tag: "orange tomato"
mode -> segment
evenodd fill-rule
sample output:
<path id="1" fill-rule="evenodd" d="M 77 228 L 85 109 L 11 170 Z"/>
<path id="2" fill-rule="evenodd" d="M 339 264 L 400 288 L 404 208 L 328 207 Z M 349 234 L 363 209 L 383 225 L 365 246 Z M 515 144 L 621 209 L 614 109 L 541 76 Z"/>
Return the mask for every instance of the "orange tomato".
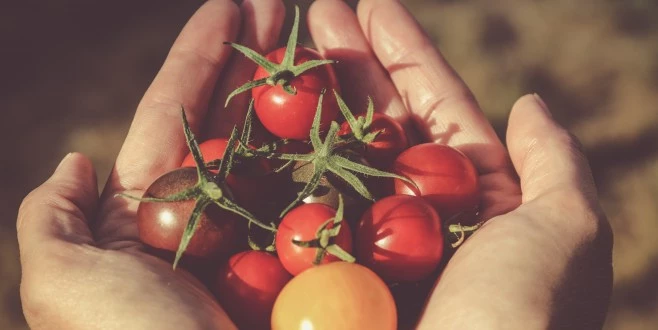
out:
<path id="1" fill-rule="evenodd" d="M 295 277 L 283 288 L 276 301 L 273 309 L 271 323 L 273 330 L 287 330 L 362 329 L 395 330 L 397 326 L 397 317 L 395 304 L 391 293 L 385 283 L 374 272 L 363 266 L 356 264 L 344 262 L 335 262 L 308 269 Z"/>

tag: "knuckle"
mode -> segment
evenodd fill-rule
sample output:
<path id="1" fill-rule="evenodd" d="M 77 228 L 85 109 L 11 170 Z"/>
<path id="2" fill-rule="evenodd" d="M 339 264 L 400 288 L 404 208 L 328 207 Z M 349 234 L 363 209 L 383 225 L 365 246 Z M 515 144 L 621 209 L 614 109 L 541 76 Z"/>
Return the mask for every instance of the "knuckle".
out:
<path id="1" fill-rule="evenodd" d="M 39 202 L 44 197 L 44 193 L 42 192 L 44 188 L 42 185 L 29 193 L 24 197 L 19 207 L 17 220 L 16 227 L 17 231 L 20 231 L 25 219 L 29 217 L 31 211 Z"/>

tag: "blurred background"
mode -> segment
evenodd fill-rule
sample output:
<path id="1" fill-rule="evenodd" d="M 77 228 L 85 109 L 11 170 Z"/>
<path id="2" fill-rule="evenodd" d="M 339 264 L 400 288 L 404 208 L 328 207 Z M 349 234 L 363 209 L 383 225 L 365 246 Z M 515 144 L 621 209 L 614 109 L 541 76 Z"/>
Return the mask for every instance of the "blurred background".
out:
<path id="1" fill-rule="evenodd" d="M 559 0 L 545 1 L 498 0 L 406 0 L 406 4 L 448 59 L 473 90 L 483 109 L 502 137 L 511 106 L 518 97 L 529 92 L 538 92 L 549 105 L 558 120 L 574 132 L 583 142 L 592 165 L 603 205 L 615 232 L 614 262 L 615 274 L 613 298 L 605 329 L 656 329 L 658 325 L 658 109 L 658 0 Z M 70 151 L 80 151 L 91 157 L 97 168 L 101 185 L 107 176 L 129 126 L 136 105 L 166 56 L 169 47 L 186 21 L 203 1 L 119 0 L 109 1 L 60 0 L 56 1 L 7 1 L 0 4 L 0 107 L 2 111 L 0 149 L 5 152 L 0 167 L 0 329 L 26 329 L 19 301 L 20 270 L 15 232 L 15 219 L 21 199 L 49 176 L 61 158 Z M 304 10 L 311 1 L 301 1 Z"/>

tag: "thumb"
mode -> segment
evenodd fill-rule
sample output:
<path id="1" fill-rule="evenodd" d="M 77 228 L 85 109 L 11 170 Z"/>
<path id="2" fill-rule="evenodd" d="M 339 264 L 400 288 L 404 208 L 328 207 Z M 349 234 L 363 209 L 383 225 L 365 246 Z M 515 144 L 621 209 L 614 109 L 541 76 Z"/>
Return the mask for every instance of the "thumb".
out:
<path id="1" fill-rule="evenodd" d="M 534 94 L 525 96 L 518 100 L 514 106 L 510 115 L 507 136 L 507 143 L 512 161 L 520 178 L 523 203 L 533 200 L 540 196 L 554 192 L 564 193 L 565 196 L 584 198 L 589 204 L 596 203 L 597 197 L 596 189 L 589 165 L 577 138 L 555 122 L 548 108 L 538 95 Z"/>
<path id="2" fill-rule="evenodd" d="M 51 177 L 39 187 L 32 191 L 23 201 L 18 212 L 17 229 L 22 262 L 30 254 L 34 252 L 42 254 L 51 252 L 52 243 L 65 242 L 77 244 L 93 244 L 92 235 L 86 221 L 95 213 L 98 200 L 98 191 L 95 171 L 90 160 L 82 154 L 76 153 L 69 153 L 61 162 Z"/>

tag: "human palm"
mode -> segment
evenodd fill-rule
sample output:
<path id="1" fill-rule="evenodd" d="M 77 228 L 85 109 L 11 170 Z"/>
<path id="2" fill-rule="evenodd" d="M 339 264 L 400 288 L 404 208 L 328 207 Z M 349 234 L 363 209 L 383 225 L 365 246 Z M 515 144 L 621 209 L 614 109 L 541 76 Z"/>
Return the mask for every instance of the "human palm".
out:
<path id="1" fill-rule="evenodd" d="M 601 214 L 587 164 L 571 136 L 553 122 L 542 101 L 533 95 L 519 99 L 510 116 L 507 150 L 499 140 L 466 87 L 433 46 L 418 25 L 396 0 L 363 0 L 355 13 L 340 0 L 316 0 L 309 12 L 309 30 L 320 53 L 339 62 L 336 66 L 346 102 L 356 109 L 371 95 L 378 110 L 400 120 L 416 142 L 433 141 L 453 145 L 470 157 L 479 170 L 483 198 L 480 215 L 487 223 L 463 244 L 448 263 L 426 306 L 419 328 L 547 328 L 566 324 L 576 328 L 596 328 L 601 326 L 610 293 L 610 236 L 605 217 Z M 187 151 L 179 117 L 180 104 L 185 105 L 192 129 L 203 137 L 224 136 L 244 116 L 247 100 L 245 94 L 234 99 L 226 111 L 222 101 L 232 89 L 251 78 L 255 66 L 241 56 L 230 57 L 231 49 L 221 43 L 240 36 L 240 43 L 262 52 L 273 49 L 285 14 L 279 0 L 246 0 L 239 9 L 230 0 L 207 1 L 190 20 L 175 43 L 163 67 L 140 103 L 129 133 L 102 195 L 97 197 L 94 169 L 85 157 L 75 153 L 64 160 L 51 179 L 27 197 L 20 211 L 18 224 L 23 270 L 22 296 L 27 320 L 33 328 L 102 329 L 114 328 L 201 329 L 234 327 L 208 290 L 187 272 L 171 270 L 171 264 L 146 253 L 138 239 L 135 217 L 137 202 L 112 197 L 121 192 L 139 196 L 157 176 L 177 167 Z"/>

